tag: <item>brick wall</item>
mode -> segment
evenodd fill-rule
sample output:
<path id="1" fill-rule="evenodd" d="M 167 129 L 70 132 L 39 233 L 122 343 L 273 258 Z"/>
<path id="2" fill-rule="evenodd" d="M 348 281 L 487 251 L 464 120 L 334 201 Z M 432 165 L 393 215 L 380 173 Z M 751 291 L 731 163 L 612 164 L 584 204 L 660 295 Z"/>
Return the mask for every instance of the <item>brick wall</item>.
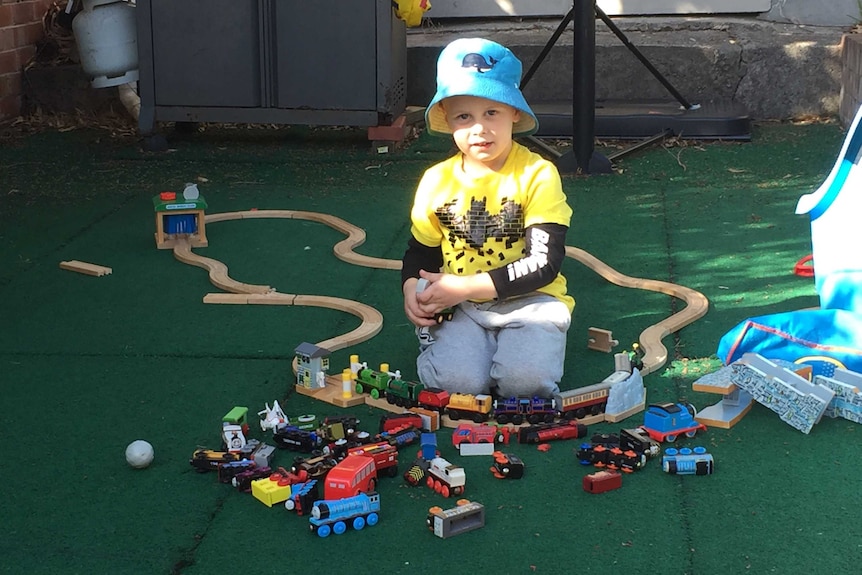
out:
<path id="1" fill-rule="evenodd" d="M 53 0 L 0 0 L 0 123 L 13 119 L 21 114 L 22 70 L 35 53 L 37 43 L 43 36 L 42 18 Z"/>

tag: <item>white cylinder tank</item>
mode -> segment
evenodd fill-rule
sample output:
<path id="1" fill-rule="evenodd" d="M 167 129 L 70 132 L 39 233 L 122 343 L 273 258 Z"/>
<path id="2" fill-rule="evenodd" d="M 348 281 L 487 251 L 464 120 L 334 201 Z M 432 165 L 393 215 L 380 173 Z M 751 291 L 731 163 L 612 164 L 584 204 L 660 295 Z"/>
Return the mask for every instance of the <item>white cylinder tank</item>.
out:
<path id="1" fill-rule="evenodd" d="M 134 5 L 124 0 L 83 0 L 83 10 L 74 17 L 72 24 L 83 71 L 90 77 L 93 87 L 98 88 L 117 86 L 138 80 L 138 60 L 136 26 L 136 9 Z"/>

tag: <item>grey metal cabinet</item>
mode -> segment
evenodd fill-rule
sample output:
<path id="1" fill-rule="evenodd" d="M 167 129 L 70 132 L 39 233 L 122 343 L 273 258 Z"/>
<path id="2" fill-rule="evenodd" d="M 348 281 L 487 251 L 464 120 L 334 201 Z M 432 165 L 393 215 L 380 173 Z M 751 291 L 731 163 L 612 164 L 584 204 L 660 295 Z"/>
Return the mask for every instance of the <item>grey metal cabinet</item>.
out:
<path id="1" fill-rule="evenodd" d="M 404 23 L 394 16 L 390 0 L 330 0 L 322 3 L 311 0 L 137 0 L 137 19 L 141 108 L 138 127 L 142 134 L 152 134 L 156 121 L 261 123 L 369 126 L 388 125 L 404 111 L 406 100 L 406 33 Z"/>

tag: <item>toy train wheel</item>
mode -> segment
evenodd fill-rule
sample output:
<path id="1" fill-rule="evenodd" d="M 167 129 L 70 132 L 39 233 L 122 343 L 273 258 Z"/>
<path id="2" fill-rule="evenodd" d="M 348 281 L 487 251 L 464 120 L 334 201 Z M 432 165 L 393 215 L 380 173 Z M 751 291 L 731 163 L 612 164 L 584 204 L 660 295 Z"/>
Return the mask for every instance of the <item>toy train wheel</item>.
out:
<path id="1" fill-rule="evenodd" d="M 347 525 L 342 521 L 337 521 L 333 526 L 333 532 L 337 535 L 343 534 L 347 529 Z"/>
<path id="2" fill-rule="evenodd" d="M 459 486 L 452 489 L 452 494 L 456 496 L 463 494 L 464 490 L 464 486 Z"/>
<path id="3" fill-rule="evenodd" d="M 512 417 L 512 423 L 515 425 L 519 425 L 523 423 L 523 419 L 521 415 L 516 415 Z"/>
<path id="4" fill-rule="evenodd" d="M 668 442 L 672 443 L 677 439 L 677 435 L 675 434 L 670 434 L 665 436 L 665 440 Z"/>
<path id="5" fill-rule="evenodd" d="M 398 401 L 396 397 L 392 395 L 388 394 L 386 394 L 386 399 L 387 401 L 390 405 L 394 405 L 398 403 Z"/>
<path id="6" fill-rule="evenodd" d="M 476 413 L 472 418 L 474 422 L 478 424 L 483 423 L 488 420 L 486 419 L 489 417 L 485 414 L 480 413 Z"/>
<path id="7" fill-rule="evenodd" d="M 284 504 L 285 508 L 289 511 L 293 511 L 296 507 L 295 502 L 291 499 L 287 499 Z"/>
<path id="8" fill-rule="evenodd" d="M 503 425 L 509 422 L 510 420 L 509 416 L 505 414 L 500 414 L 495 417 L 497 423 Z"/>
<path id="9" fill-rule="evenodd" d="M 457 420 L 461 419 L 461 414 L 459 411 L 452 409 L 448 409 L 447 411 L 446 409 L 446 414 L 453 420 Z"/>
<path id="10" fill-rule="evenodd" d="M 360 516 L 361 517 L 356 517 L 353 521 L 352 526 L 354 530 L 362 530 L 365 526 L 366 523 L 364 518 Z"/>
<path id="11" fill-rule="evenodd" d="M 435 482 L 434 478 L 429 475 L 426 480 L 426 483 L 429 488 L 434 489 L 434 486 Z"/>
<path id="12" fill-rule="evenodd" d="M 693 438 L 696 436 L 697 430 L 695 430 L 697 429 L 686 432 L 685 434 L 687 438 Z"/>
<path id="13" fill-rule="evenodd" d="M 322 525 L 317 528 L 317 533 L 319 537 L 324 538 L 329 536 L 331 532 L 331 530 L 330 526 L 326 525 Z"/>
<path id="14" fill-rule="evenodd" d="M 450 487 L 445 484 L 441 486 L 441 494 L 444 497 L 448 498 L 450 495 Z"/>
<path id="15" fill-rule="evenodd" d="M 379 520 L 379 517 L 377 513 L 370 513 L 365 519 L 367 525 L 369 526 L 373 526 L 377 524 Z"/>
<path id="16" fill-rule="evenodd" d="M 361 383 L 357 383 L 354 389 L 355 393 L 358 394 L 362 394 L 364 393 L 364 389 L 362 384 Z"/>
<path id="17" fill-rule="evenodd" d="M 380 395 L 379 389 L 373 388 L 370 393 L 371 397 L 376 400 L 377 399 L 379 399 Z"/>
<path id="18" fill-rule="evenodd" d="M 441 493 L 443 488 L 443 483 L 439 480 L 435 480 L 434 483 L 434 491 L 437 493 Z"/>

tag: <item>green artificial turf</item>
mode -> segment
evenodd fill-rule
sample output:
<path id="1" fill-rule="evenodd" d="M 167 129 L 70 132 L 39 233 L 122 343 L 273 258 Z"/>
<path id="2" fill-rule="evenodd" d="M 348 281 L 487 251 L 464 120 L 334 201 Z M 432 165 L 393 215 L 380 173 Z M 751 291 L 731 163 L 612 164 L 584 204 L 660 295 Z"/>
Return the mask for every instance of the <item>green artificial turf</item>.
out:
<path id="1" fill-rule="evenodd" d="M 358 253 L 398 260 L 409 236 L 408 210 L 422 170 L 449 154 L 450 144 L 425 136 L 390 154 L 377 155 L 359 130 L 293 128 L 270 130 L 211 128 L 200 134 L 170 136 L 171 151 L 142 152 L 138 142 L 89 131 L 47 132 L 2 140 L 0 182 L 0 420 L 7 437 L 0 572 L 21 574 L 96 573 L 349 573 L 353 575 L 430 572 L 695 574 L 856 572 L 862 556 L 859 516 L 861 463 L 857 424 L 825 418 L 806 436 L 758 404 L 731 430 L 712 429 L 682 445 L 704 445 L 716 460 L 716 473 L 706 477 L 665 475 L 653 461 L 647 469 L 624 477 L 622 489 L 595 496 L 584 492 L 575 441 L 553 443 L 547 452 L 516 443 L 507 447 L 528 465 L 523 480 L 494 479 L 488 457 L 459 457 L 444 430 L 437 433 L 442 455 L 467 469 L 467 497 L 486 506 L 486 527 L 446 540 L 435 538 L 424 524 L 428 507 L 455 505 L 425 488 L 411 488 L 399 478 L 380 480 L 381 520 L 376 527 L 322 540 L 309 533 L 307 519 L 264 504 L 192 469 L 187 460 L 197 447 L 218 448 L 221 417 L 238 404 L 254 413 L 277 398 L 288 414 L 334 415 L 345 412 L 295 393 L 290 363 L 295 346 L 344 334 L 360 324 L 351 314 L 313 307 L 203 304 L 204 295 L 217 291 L 204 270 L 183 264 L 155 246 L 152 196 L 196 181 L 209 206 L 207 214 L 256 209 L 300 210 L 333 214 L 366 230 L 367 238 Z M 756 126 L 750 143 L 709 143 L 650 148 L 622 160 L 613 175 L 563 178 L 575 216 L 567 239 L 626 275 L 674 282 L 702 292 L 711 301 L 708 315 L 664 339 L 668 363 L 645 378 L 649 401 L 689 401 L 702 408 L 720 398 L 691 390 L 691 382 L 720 366 L 714 354 L 720 336 L 748 317 L 818 305 L 812 280 L 792 275 L 794 262 L 811 252 L 808 220 L 793 213 L 797 199 L 821 184 L 839 152 L 844 132 L 835 124 Z M 403 314 L 398 271 L 354 267 L 335 258 L 331 247 L 344 236 L 318 222 L 262 219 L 208 224 L 209 247 L 194 251 L 225 263 L 237 281 L 271 286 L 284 293 L 325 295 L 361 301 L 381 311 L 385 324 L 377 337 L 331 355 L 334 374 L 356 353 L 372 366 L 385 362 L 414 378 L 416 342 Z M 666 295 L 614 286 L 576 261 L 566 260 L 564 270 L 577 303 L 570 332 L 564 389 L 595 383 L 613 371 L 612 356 L 586 349 L 588 327 L 608 328 L 627 350 L 644 329 L 683 307 Z M 123 460 L 125 445 L 144 438 L 155 446 L 155 461 L 149 469 L 133 470 Z M 72 259 L 110 266 L 113 274 L 96 278 L 59 269 L 59 262 Z M 374 432 L 381 412 L 362 405 L 348 410 Z M 621 423 L 590 426 L 590 432 L 613 432 L 643 423 L 639 413 Z M 293 453 L 279 450 L 276 463 L 289 466 Z M 409 449 L 400 458 L 404 470 L 415 454 Z"/>

